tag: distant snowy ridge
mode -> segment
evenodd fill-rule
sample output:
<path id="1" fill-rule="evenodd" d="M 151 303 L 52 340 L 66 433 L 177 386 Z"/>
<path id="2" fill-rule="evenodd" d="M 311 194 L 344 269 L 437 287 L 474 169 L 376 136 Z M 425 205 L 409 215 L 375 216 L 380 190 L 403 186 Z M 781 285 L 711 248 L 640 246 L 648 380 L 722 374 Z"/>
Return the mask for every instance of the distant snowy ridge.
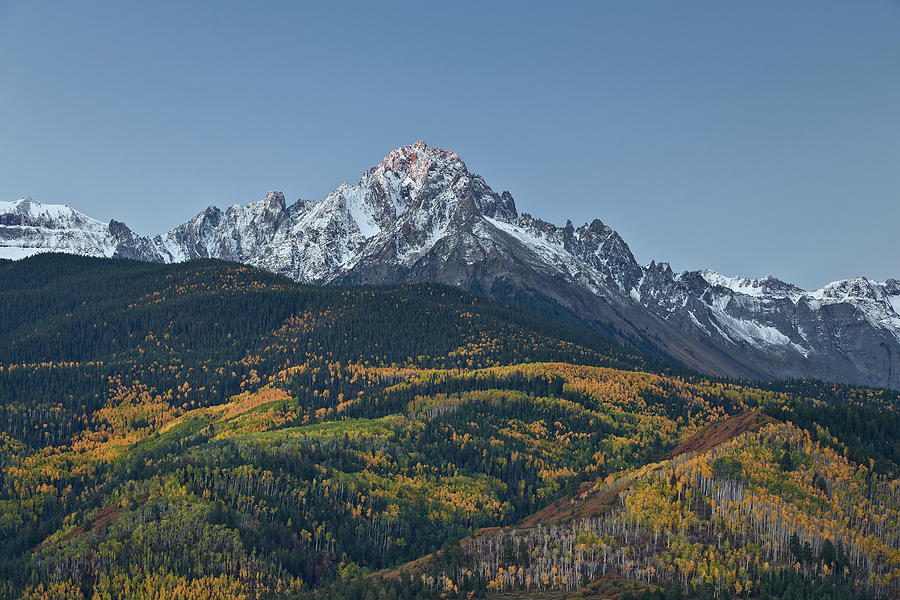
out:
<path id="1" fill-rule="evenodd" d="M 61 205 L 42 204 L 29 198 L 25 198 L 12 202 L 0 202 L 0 258 L 20 259 L 40 252 L 55 251 L 87 255 L 113 257 L 117 246 L 114 237 L 110 232 L 109 224 L 90 218 L 70 207 Z"/>
<path id="2" fill-rule="evenodd" d="M 481 177 L 470 172 L 457 153 L 418 143 L 393 150 L 354 184 L 343 183 L 320 202 L 300 200 L 288 206 L 281 192 L 270 192 L 262 200 L 221 210 L 211 206 L 186 223 L 155 237 L 138 236 L 120 222 L 101 223 L 66 206 L 44 205 L 29 199 L 0 204 L 0 257 L 17 259 L 42 251 L 131 258 L 157 262 L 177 262 L 205 256 L 247 263 L 307 283 L 385 283 L 421 280 L 440 281 L 505 298 L 511 289 L 550 299 L 627 342 L 660 349 L 694 367 L 712 373 L 744 377 L 811 377 L 900 388 L 900 283 L 894 279 L 882 282 L 859 278 L 835 282 L 815 291 L 806 291 L 772 277 L 757 279 L 724 276 L 709 270 L 674 273 L 666 262 L 639 266 L 622 237 L 598 220 L 575 228 L 570 221 L 563 228 L 519 212 L 509 192 L 496 194 Z"/>
<path id="3" fill-rule="evenodd" d="M 808 291 L 770 276 L 760 279 L 753 279 L 738 277 L 726 277 L 709 270 L 698 271 L 710 285 L 727 288 L 736 293 L 767 300 L 788 299 L 796 305 L 802 302 L 811 310 L 819 310 L 824 306 L 843 304 L 854 306 L 864 318 L 874 325 L 900 335 L 900 287 L 897 280 L 877 281 L 862 277 L 832 282 L 817 290 Z"/>

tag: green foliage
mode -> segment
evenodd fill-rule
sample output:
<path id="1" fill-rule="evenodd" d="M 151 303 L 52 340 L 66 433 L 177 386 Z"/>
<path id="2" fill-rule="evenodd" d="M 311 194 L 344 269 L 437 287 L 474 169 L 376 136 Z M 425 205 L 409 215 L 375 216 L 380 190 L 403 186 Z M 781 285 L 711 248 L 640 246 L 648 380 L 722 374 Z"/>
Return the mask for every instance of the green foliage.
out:
<path id="1" fill-rule="evenodd" d="M 794 460 L 789 449 L 785 449 L 782 451 L 781 458 L 779 461 L 779 465 L 782 471 L 787 472 L 793 471 L 795 467 Z"/>
<path id="2" fill-rule="evenodd" d="M 900 400 L 900 392 L 894 390 L 867 388 L 856 388 L 843 385 L 810 381 L 792 381 L 788 382 L 773 382 L 755 385 L 783 395 L 778 400 L 766 402 L 766 412 L 779 420 L 790 421 L 811 431 L 816 439 L 837 449 L 847 452 L 848 457 L 858 463 L 868 465 L 871 458 L 875 472 L 897 476 L 900 472 L 900 416 L 896 409 Z"/>
<path id="3" fill-rule="evenodd" d="M 743 474 L 743 466 L 741 462 L 733 457 L 718 457 L 713 464 L 713 472 L 716 477 L 720 477 L 738 480 L 742 478 Z"/>

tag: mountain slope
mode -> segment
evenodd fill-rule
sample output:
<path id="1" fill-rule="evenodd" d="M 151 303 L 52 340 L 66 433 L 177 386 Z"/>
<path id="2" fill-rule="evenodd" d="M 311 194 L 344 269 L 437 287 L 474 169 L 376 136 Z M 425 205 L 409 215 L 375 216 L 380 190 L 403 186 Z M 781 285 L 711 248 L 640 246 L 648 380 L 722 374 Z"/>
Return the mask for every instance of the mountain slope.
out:
<path id="1" fill-rule="evenodd" d="M 580 485 L 578 490 L 511 526 L 487 527 L 414 561 L 352 580 L 344 580 L 311 594 L 311 598 L 358 598 L 363 590 L 378 590 L 380 594 L 429 593 L 440 597 L 624 599 L 637 597 L 650 599 L 739 598 L 856 599 L 897 596 L 898 480 L 882 477 L 851 461 L 802 428 L 773 419 L 758 408 L 700 428 L 660 461 Z"/>
<path id="2" fill-rule="evenodd" d="M 0 263 L 0 493 L 0 596 L 3 600 L 136 598 L 296 598 L 317 590 L 332 599 L 330 584 L 428 555 L 487 526 L 513 526 L 562 497 L 664 458 L 684 444 L 697 450 L 696 432 L 721 419 L 759 409 L 796 427 L 878 486 L 895 479 L 900 466 L 900 424 L 896 412 L 898 392 L 802 382 L 757 387 L 699 377 L 626 350 L 590 331 L 562 326 L 449 286 L 423 283 L 368 287 L 308 286 L 244 265 L 208 259 L 168 264 L 44 254 Z M 862 514 L 853 523 L 858 534 L 894 524 Z M 445 591 L 419 580 L 420 598 L 441 597 Z M 802 541 L 816 542 L 816 529 L 803 530 Z M 843 583 L 873 591 L 853 575 Z M 416 597 L 406 588 L 395 597 Z M 757 412 L 751 424 L 768 420 Z"/>
<path id="3" fill-rule="evenodd" d="M 459 286 L 532 307 L 577 315 L 579 319 L 643 350 L 658 350 L 706 373 L 758 379 L 812 377 L 855 384 L 900 388 L 900 281 L 875 282 L 862 278 L 837 282 L 810 293 L 770 277 L 757 280 L 725 277 L 709 271 L 674 273 L 665 262 L 639 266 L 621 236 L 598 220 L 577 228 L 568 222 L 564 228 L 518 212 L 509 193 L 497 194 L 453 152 L 418 143 L 393 150 L 355 184 L 343 184 L 320 202 L 299 201 L 288 206 L 282 193 L 274 191 L 258 202 L 222 210 L 212 207 L 168 233 L 151 238 L 138 237 L 120 223 L 101 224 L 65 207 L 53 207 L 46 218 L 23 217 L 22 202 L 0 205 L 0 256 L 17 258 L 42 248 L 88 255 L 126 257 L 155 262 L 175 262 L 195 258 L 221 258 L 253 265 L 303 282 L 316 284 L 433 281 Z M 44 210 L 31 200 L 27 214 Z"/>
<path id="4" fill-rule="evenodd" d="M 538 597 L 542 590 L 561 588 L 572 590 L 612 573 L 682 589 L 691 597 L 740 598 L 766 589 L 772 574 L 794 570 L 838 583 L 835 571 L 886 598 L 897 594 L 895 548 L 898 522 L 897 481 L 874 478 L 871 473 L 811 439 L 807 432 L 787 424 L 777 423 L 753 428 L 722 443 L 656 463 L 597 484 L 572 501 L 568 518 L 535 526 L 485 530 L 460 543 L 461 565 L 447 565 L 439 576 L 460 588 L 471 578 L 485 580 L 489 590 L 530 590 Z M 599 503 L 594 496 L 607 498 Z"/>

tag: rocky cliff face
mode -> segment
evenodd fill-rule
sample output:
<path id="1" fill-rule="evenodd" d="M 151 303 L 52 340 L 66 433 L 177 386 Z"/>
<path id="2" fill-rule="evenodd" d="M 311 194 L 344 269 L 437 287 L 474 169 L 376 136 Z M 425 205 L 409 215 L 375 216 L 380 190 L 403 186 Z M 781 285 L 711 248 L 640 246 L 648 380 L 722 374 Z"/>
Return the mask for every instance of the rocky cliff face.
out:
<path id="1" fill-rule="evenodd" d="M 756 280 L 722 276 L 710 271 L 674 273 L 665 262 L 639 266 L 622 237 L 598 220 L 576 228 L 570 221 L 562 228 L 518 211 L 509 193 L 496 194 L 481 177 L 470 172 L 456 153 L 418 143 L 394 150 L 353 184 L 344 183 L 320 202 L 300 201 L 288 206 L 282 193 L 273 191 L 260 201 L 221 210 L 212 206 L 171 232 L 150 238 L 138 236 L 120 222 L 101 223 L 67 207 L 44 205 L 28 200 L 0 204 L 0 257 L 18 258 L 44 250 L 165 262 L 211 257 L 243 262 L 308 283 L 388 283 L 429 279 L 503 297 L 514 295 L 553 301 L 626 342 L 662 350 L 693 367 L 714 374 L 758 378 L 813 377 L 843 382 L 900 388 L 900 282 L 874 282 L 862 278 L 836 282 L 811 293 L 771 277 Z"/>

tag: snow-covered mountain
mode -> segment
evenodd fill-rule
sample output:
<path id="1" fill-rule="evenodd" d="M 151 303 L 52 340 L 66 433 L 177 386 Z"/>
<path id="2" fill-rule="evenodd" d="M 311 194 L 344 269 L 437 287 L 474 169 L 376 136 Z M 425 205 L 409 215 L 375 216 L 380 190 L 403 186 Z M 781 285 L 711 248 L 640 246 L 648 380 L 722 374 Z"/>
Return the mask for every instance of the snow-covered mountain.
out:
<path id="1" fill-rule="evenodd" d="M 384 283 L 425 280 L 448 283 L 533 307 L 562 306 L 582 320 L 640 348 L 658 348 L 695 368 L 716 374 L 757 378 L 812 377 L 843 382 L 900 388 L 900 281 L 875 282 L 862 278 L 836 282 L 811 293 L 771 277 L 760 279 L 726 277 L 710 271 L 674 273 L 666 263 L 638 264 L 621 236 L 598 220 L 577 228 L 569 221 L 563 228 L 519 212 L 508 192 L 497 194 L 453 152 L 418 143 L 393 150 L 354 184 L 344 183 L 320 202 L 300 200 L 288 206 L 282 193 L 272 191 L 262 200 L 221 210 L 212 206 L 173 231 L 150 238 L 136 235 L 121 222 L 99 223 L 68 207 L 45 205 L 29 200 L 0 204 L 0 257 L 20 258 L 39 251 L 58 251 L 97 256 L 126 257 L 158 262 L 175 262 L 201 257 L 221 258 L 249 264 L 311 284 Z"/>
<path id="2" fill-rule="evenodd" d="M 50 249 L 79 254 L 98 256 L 113 256 L 116 251 L 118 239 L 111 229 L 111 224 L 101 222 L 91 218 L 67 206 L 42 204 L 27 198 L 11 202 L 0 202 L 0 258 L 21 258 Z"/>

